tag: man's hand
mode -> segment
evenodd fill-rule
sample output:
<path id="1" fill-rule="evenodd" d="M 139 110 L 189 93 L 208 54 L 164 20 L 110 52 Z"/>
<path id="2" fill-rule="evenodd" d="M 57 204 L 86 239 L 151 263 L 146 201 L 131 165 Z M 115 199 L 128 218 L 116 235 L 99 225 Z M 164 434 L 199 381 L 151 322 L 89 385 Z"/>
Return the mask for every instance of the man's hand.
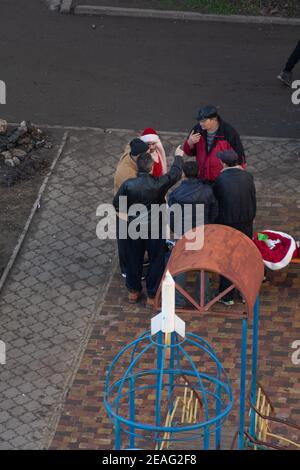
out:
<path id="1" fill-rule="evenodd" d="M 183 157 L 184 153 L 183 149 L 182 148 L 180 144 L 176 149 L 175 154 L 176 156 L 180 156 Z"/>
<path id="2" fill-rule="evenodd" d="M 188 144 L 191 148 L 200 141 L 201 137 L 201 134 L 199 133 L 194 134 L 194 130 L 193 130 L 190 135 L 188 139 Z"/>

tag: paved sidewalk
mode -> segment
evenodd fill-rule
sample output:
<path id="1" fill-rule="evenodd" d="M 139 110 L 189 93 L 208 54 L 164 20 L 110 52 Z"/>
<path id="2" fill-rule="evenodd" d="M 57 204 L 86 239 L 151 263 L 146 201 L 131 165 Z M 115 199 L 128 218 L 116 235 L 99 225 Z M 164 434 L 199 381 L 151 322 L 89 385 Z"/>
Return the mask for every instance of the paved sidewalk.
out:
<path id="1" fill-rule="evenodd" d="M 128 137 L 120 134 L 115 142 L 108 134 L 91 132 L 81 133 L 71 133 L 63 155 L 44 195 L 41 208 L 35 217 L 18 259 L 1 294 L 0 301 L 0 337 L 7 345 L 7 366 L 1 366 L 0 399 L 0 449 L 31 449 L 44 447 L 64 400 L 64 394 L 77 364 L 82 349 L 85 345 L 93 321 L 110 276 L 114 247 L 112 242 L 100 242 L 96 236 L 96 209 L 99 202 L 111 201 L 112 175 L 121 149 Z"/>
<path id="2" fill-rule="evenodd" d="M 127 307 L 125 287 L 117 273 L 109 283 L 114 271 L 115 242 L 97 240 L 95 232 L 97 223 L 96 210 L 99 203 L 111 201 L 113 173 L 119 156 L 127 141 L 135 135 L 134 131 L 109 133 L 87 130 L 82 131 L 70 130 L 66 147 L 44 195 L 40 211 L 36 214 L 20 254 L 0 295 L 0 338 L 7 343 L 7 366 L 1 366 L 0 391 L 0 449 L 27 449 L 48 448 L 60 421 L 51 448 L 110 448 L 112 444 L 112 432 L 103 409 L 101 388 L 103 384 L 104 371 L 113 357 L 128 338 L 128 327 L 132 338 L 149 326 L 147 312 L 143 307 Z M 270 392 L 283 415 L 299 413 L 299 369 L 291 363 L 291 342 L 300 338 L 300 324 L 296 317 L 300 304 L 299 294 L 300 280 L 297 269 L 276 274 L 270 288 L 264 288 L 264 310 L 260 340 L 264 357 L 261 371 L 270 379 Z M 300 187 L 299 140 L 244 139 L 244 141 L 249 157 L 249 170 L 255 170 L 260 207 L 257 222 L 259 226 L 286 229 L 300 239 L 300 223 L 299 219 Z M 239 328 L 236 324 L 209 323 L 205 327 L 195 320 L 189 325 L 193 329 L 206 332 L 213 344 L 220 342 L 218 349 L 227 356 L 226 367 L 234 368 L 238 348 Z M 182 136 L 167 134 L 162 136 L 169 154 L 181 141 Z M 231 335 L 231 327 L 234 340 L 229 348 L 219 340 Z"/>
<path id="3" fill-rule="evenodd" d="M 137 306 L 128 305 L 126 289 L 117 269 L 108 290 L 102 310 L 95 325 L 76 377 L 69 392 L 55 436 L 50 449 L 112 449 L 114 445 L 114 434 L 103 404 L 103 395 L 106 372 L 112 360 L 122 347 L 149 328 L 152 314 L 143 301 Z M 281 272 L 272 273 L 270 281 L 263 285 L 261 296 L 259 350 L 259 379 L 265 386 L 271 396 L 279 416 L 283 418 L 290 418 L 299 423 L 300 405 L 300 369 L 291 363 L 291 343 L 300 337 L 299 313 L 300 309 L 300 275 L 298 266 Z M 300 194 L 297 184 L 300 169 L 299 158 L 296 153 L 299 149 L 299 142 L 244 139 L 249 157 L 250 168 L 256 176 L 259 208 L 256 223 L 259 228 L 272 227 L 276 229 L 284 229 L 300 238 L 300 221 L 299 216 Z M 225 449 L 230 447 L 234 433 L 237 428 L 241 323 L 240 319 L 226 319 L 207 316 L 201 318 L 196 314 L 185 318 L 188 330 L 197 332 L 214 346 L 232 382 L 235 399 L 234 409 L 225 425 Z M 173 144 L 179 143 L 179 139 L 173 138 Z M 167 141 L 170 149 L 171 137 Z M 250 347 L 248 353 L 250 358 L 251 352 Z"/>

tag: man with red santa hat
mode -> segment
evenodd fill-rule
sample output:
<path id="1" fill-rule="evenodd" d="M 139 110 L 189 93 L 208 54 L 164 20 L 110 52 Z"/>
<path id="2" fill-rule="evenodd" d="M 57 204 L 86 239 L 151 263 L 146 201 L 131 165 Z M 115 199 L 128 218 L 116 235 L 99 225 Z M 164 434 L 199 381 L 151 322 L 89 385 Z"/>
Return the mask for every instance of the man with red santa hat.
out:
<path id="1" fill-rule="evenodd" d="M 148 144 L 150 153 L 154 162 L 153 175 L 159 177 L 165 175 L 167 172 L 167 161 L 165 151 L 160 139 L 156 131 L 152 128 L 146 128 L 140 137 L 142 141 Z"/>

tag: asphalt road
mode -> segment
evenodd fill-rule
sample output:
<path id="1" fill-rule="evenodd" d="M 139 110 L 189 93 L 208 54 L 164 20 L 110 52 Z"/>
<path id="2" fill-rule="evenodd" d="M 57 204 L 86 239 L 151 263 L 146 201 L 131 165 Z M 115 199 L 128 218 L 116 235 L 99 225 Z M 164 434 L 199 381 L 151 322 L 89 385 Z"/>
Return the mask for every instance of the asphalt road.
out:
<path id="1" fill-rule="evenodd" d="M 299 37 L 299 27 L 188 22 L 161 20 L 72 16 L 49 12 L 41 0 L 1 0 L 0 11 L 0 35 L 1 53 L 0 80 L 5 80 L 7 87 L 7 105 L 0 105 L 1 116 L 11 121 L 30 119 L 37 123 L 85 126 L 128 128 L 139 129 L 148 126 L 170 131 L 187 130 L 192 126 L 197 108 L 201 105 L 212 103 L 220 107 L 221 114 L 243 134 L 252 135 L 290 137 L 299 137 L 300 121 L 300 106 L 293 105 L 291 101 L 292 91 L 278 82 L 275 77 L 281 69 Z M 295 78 L 300 77 L 300 63 L 295 70 Z M 90 27 L 94 22 L 96 29 Z"/>

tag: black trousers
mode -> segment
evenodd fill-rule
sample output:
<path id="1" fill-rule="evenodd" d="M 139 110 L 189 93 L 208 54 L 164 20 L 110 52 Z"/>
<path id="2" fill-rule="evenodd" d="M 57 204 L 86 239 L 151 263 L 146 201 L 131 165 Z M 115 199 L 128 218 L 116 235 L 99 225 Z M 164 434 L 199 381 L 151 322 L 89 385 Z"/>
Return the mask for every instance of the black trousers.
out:
<path id="1" fill-rule="evenodd" d="M 149 297 L 154 297 L 159 286 L 160 281 L 164 271 L 165 265 L 165 240 L 161 239 L 155 240 L 148 239 L 148 240 L 139 239 L 135 240 L 128 238 L 126 241 L 126 250 L 127 254 L 126 265 L 127 272 L 126 283 L 128 290 L 141 292 L 142 288 L 141 280 L 143 269 L 143 264 L 145 251 L 148 251 L 149 263 L 149 267 L 146 279 L 146 284 L 147 292 Z"/>
<path id="2" fill-rule="evenodd" d="M 122 274 L 126 274 L 126 243 L 127 239 L 121 239 L 119 238 L 120 228 L 120 224 L 124 224 L 124 230 L 127 231 L 127 222 L 124 221 L 117 216 L 116 219 L 116 235 L 118 248 L 119 260 L 120 270 Z"/>
<path id="3" fill-rule="evenodd" d="M 289 58 L 284 69 L 284 71 L 289 72 L 291 72 L 297 63 L 300 59 L 300 40 L 299 40 L 295 48 Z"/>
<path id="4" fill-rule="evenodd" d="M 234 225 L 236 226 L 231 225 L 231 227 L 236 229 L 240 231 L 246 235 L 252 240 L 253 236 L 253 223 L 249 224 L 243 225 Z M 226 278 L 222 276 L 220 276 L 219 287 L 219 293 L 220 293 L 229 287 L 232 283 Z M 228 301 L 233 300 L 234 294 L 234 289 L 231 291 L 223 297 L 223 300 Z"/>

